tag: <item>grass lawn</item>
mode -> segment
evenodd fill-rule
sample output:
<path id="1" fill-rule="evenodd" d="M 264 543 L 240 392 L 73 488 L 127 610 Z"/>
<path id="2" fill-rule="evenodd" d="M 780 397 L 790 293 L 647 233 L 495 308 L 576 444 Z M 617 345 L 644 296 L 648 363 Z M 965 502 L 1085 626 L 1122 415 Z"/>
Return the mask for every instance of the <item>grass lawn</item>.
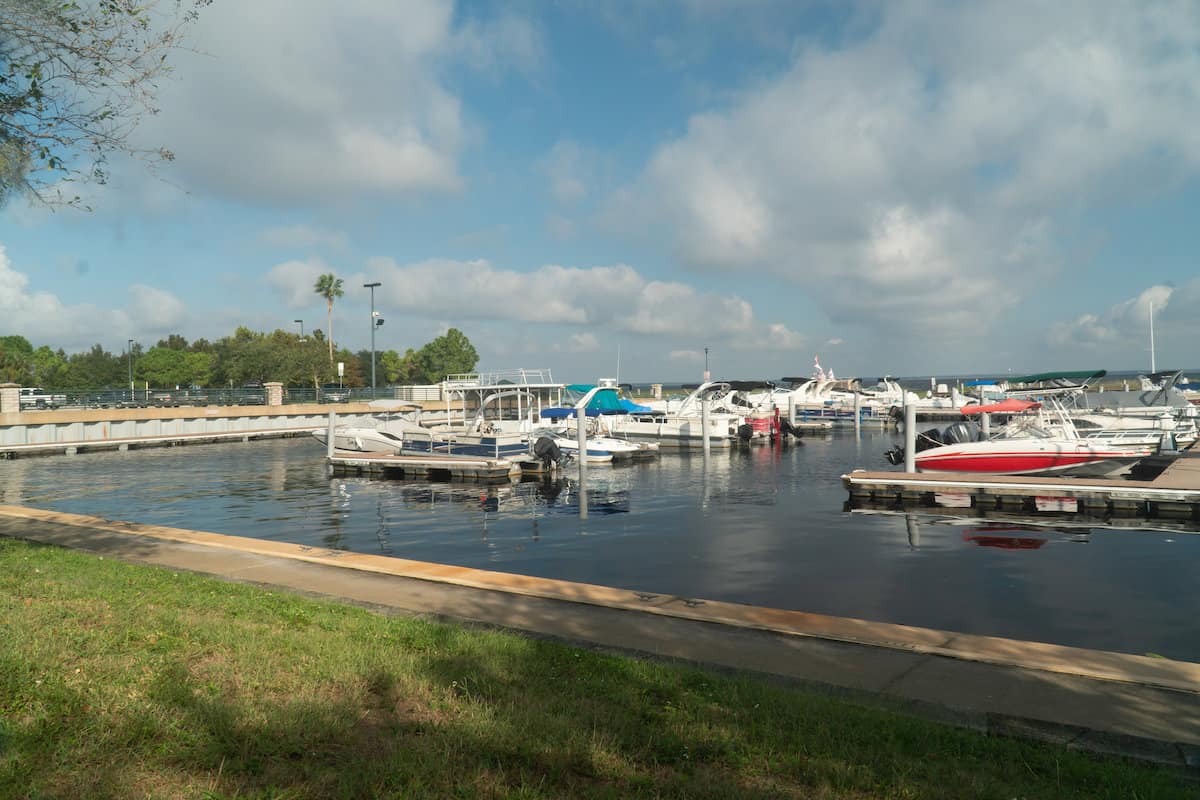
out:
<path id="1" fill-rule="evenodd" d="M 1195 798 L 1200 788 L 1179 774 L 1021 741 L 988 737 L 759 681 L 603 654 L 516 635 L 377 614 L 361 609 L 189 574 L 138 566 L 0 537 L 0 798 L 634 798 Z"/>

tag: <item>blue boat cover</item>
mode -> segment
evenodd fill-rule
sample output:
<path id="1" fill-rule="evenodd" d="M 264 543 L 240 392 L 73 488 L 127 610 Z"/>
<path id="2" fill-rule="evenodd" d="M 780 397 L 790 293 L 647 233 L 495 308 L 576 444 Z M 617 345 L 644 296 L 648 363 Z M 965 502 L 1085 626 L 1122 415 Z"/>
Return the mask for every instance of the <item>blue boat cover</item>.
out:
<path id="1" fill-rule="evenodd" d="M 652 411 L 650 407 L 634 403 L 628 399 L 622 398 L 619 401 L 620 407 L 629 413 L 648 413 Z"/>

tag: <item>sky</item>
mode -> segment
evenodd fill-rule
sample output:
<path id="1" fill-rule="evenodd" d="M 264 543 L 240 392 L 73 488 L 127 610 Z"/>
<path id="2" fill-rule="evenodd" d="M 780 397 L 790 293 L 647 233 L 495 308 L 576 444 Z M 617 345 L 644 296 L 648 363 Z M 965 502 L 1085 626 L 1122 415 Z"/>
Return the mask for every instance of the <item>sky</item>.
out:
<path id="1" fill-rule="evenodd" d="M 808 375 L 816 359 L 839 376 L 1016 374 L 1056 369 L 1200 367 L 1200 5 L 1191 0 L 1146 2 L 687 0 L 519 0 L 457 3 L 434 0 L 217 0 L 201 14 L 133 143 L 170 148 L 177 158 L 155 172 L 117 159 L 108 184 L 79 187 L 93 211 L 47 210 L 17 198 L 0 211 L 0 331 L 73 352 L 98 344 L 120 353 L 129 337 L 148 347 L 171 332 L 215 340 L 242 324 L 257 330 L 326 328 L 326 302 L 312 291 L 317 275 L 332 271 L 346 282 L 331 319 L 336 344 L 355 350 L 370 347 L 370 292 L 361 285 L 376 281 L 377 350 L 417 348 L 455 326 L 476 345 L 482 371 L 548 367 L 559 381 L 695 381 L 707 365 L 715 379 Z"/>

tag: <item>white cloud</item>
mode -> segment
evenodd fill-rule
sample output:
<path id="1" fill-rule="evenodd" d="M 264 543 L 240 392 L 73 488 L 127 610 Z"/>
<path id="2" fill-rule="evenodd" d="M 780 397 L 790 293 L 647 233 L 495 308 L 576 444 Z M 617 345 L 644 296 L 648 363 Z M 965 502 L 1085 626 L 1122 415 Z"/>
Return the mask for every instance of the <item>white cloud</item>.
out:
<path id="1" fill-rule="evenodd" d="M 568 352 L 579 353 L 588 353 L 597 352 L 601 349 L 598 337 L 594 334 L 589 332 L 582 332 L 571 335 L 564 349 Z"/>
<path id="2" fill-rule="evenodd" d="M 376 293 L 377 308 L 396 308 L 404 313 L 458 319 L 589 326 L 603 332 L 692 339 L 701 332 L 707 337 L 724 337 L 731 348 L 768 345 L 785 348 L 794 347 L 800 338 L 783 325 L 759 322 L 750 304 L 740 297 L 703 292 L 683 283 L 647 279 L 628 265 L 576 268 L 548 265 L 526 273 L 499 269 L 484 260 L 468 261 L 434 260 L 401 266 L 388 257 L 369 260 L 367 272 L 347 280 L 347 286 L 357 286 L 365 274 L 384 284 Z M 275 268 L 289 274 L 303 273 L 302 264 L 293 261 Z"/>
<path id="3" fill-rule="evenodd" d="M 177 53 L 172 80 L 160 88 L 160 113 L 146 122 L 137 133 L 140 141 L 169 144 L 178 157 L 168 173 L 183 186 L 245 200 L 285 205 L 306 205 L 361 193 L 404 193 L 459 190 L 463 183 L 456 159 L 474 134 L 457 97 L 444 80 L 445 66 L 463 62 L 500 75 L 509 65 L 531 72 L 541 58 L 540 33 L 511 13 L 492 21 L 456 20 L 454 4 L 436 0 L 349 0 L 336 4 L 307 0 L 259 0 L 253 3 L 217 3 L 202 10 L 191 34 L 195 51 Z"/>
<path id="4" fill-rule="evenodd" d="M 1135 297 L 1118 303 L 1101 313 L 1084 313 L 1070 323 L 1059 323 L 1050 329 L 1050 342 L 1059 345 L 1078 345 L 1088 348 L 1103 348 L 1106 353 L 1115 345 L 1122 345 L 1129 341 L 1136 341 L 1139 347 L 1148 341 L 1151 311 L 1161 319 L 1170 308 L 1175 290 L 1172 286 L 1156 285 L 1148 288 Z"/>
<path id="5" fill-rule="evenodd" d="M 319 247 L 343 250 L 347 244 L 347 237 L 343 231 L 324 228 L 306 224 L 296 224 L 288 226 L 278 226 L 262 230 L 257 237 L 259 242 L 270 247 L 298 249 L 308 249 Z"/>
<path id="6" fill-rule="evenodd" d="M 893 340 L 914 336 L 933 341 L 956 325 L 963 335 L 949 347 L 982 335 L 1065 260 L 1055 243 L 1087 207 L 1115 203 L 1200 171 L 1200 80 L 1200 7 L 1189 1 L 1157 4 L 1072 2 L 1020 5 L 997 1 L 965 4 L 890 3 L 880 6 L 877 25 L 835 47 L 804 39 L 787 73 L 745 91 L 726 106 L 694 115 L 682 136 L 659 147 L 636 183 L 613 196 L 605 216 L 609 222 L 656 239 L 665 231 L 680 261 L 694 269 L 767 271 L 804 288 L 834 321 L 866 325 Z"/>
<path id="7" fill-rule="evenodd" d="M 0 244 L 0 319 L 9 332 L 20 333 L 36 345 L 45 343 L 70 349 L 79 349 L 90 346 L 100 339 L 109 341 L 130 338 L 137 340 L 156 339 L 182 329 L 189 321 L 186 305 L 171 292 L 140 284 L 129 287 L 129 301 L 124 308 L 107 309 L 91 304 L 67 305 L 51 292 L 31 290 L 29 277 L 13 267 L 4 246 Z"/>
<path id="8" fill-rule="evenodd" d="M 314 292 L 314 285 L 320 275 L 332 272 L 336 274 L 337 270 L 318 258 L 313 257 L 303 261 L 291 260 L 276 265 L 267 274 L 265 279 L 268 285 L 275 289 L 283 298 L 290 309 L 305 308 L 312 306 L 319 298 Z M 344 283 L 344 290 L 350 287 Z"/>

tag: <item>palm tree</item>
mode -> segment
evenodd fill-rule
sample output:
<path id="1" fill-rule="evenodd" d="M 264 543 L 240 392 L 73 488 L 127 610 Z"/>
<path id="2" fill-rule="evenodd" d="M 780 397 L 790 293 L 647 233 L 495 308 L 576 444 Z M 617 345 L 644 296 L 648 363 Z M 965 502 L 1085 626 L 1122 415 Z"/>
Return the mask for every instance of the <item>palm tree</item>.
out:
<path id="1" fill-rule="evenodd" d="M 324 297 L 327 302 L 329 359 L 333 363 L 332 311 L 334 298 L 342 297 L 344 293 L 342 288 L 343 280 L 330 273 L 320 275 L 314 286 L 314 292 Z"/>

